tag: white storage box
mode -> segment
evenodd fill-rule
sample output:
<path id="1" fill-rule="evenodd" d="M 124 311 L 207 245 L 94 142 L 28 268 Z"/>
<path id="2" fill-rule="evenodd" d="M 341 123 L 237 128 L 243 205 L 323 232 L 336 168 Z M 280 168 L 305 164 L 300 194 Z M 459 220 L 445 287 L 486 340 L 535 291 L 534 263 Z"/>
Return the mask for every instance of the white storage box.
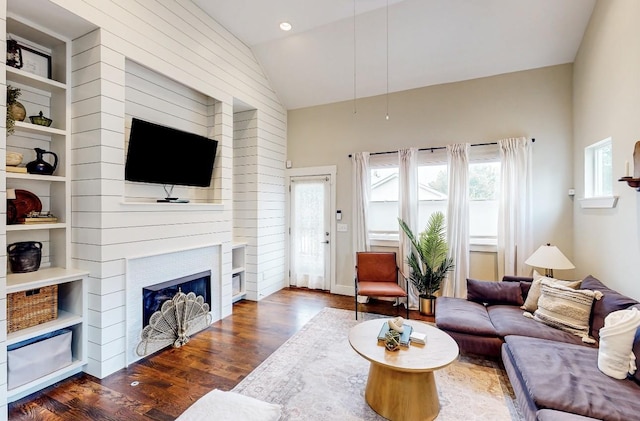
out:
<path id="1" fill-rule="evenodd" d="M 21 343 L 15 345 L 15 349 L 9 349 L 7 353 L 8 363 L 8 389 L 10 390 L 30 382 L 71 364 L 72 360 L 71 344 L 72 338 L 72 332 L 68 330 L 58 332 Z"/>
<path id="2" fill-rule="evenodd" d="M 232 275 L 232 295 L 236 295 L 240 293 L 240 275 L 241 274 L 237 273 Z"/>

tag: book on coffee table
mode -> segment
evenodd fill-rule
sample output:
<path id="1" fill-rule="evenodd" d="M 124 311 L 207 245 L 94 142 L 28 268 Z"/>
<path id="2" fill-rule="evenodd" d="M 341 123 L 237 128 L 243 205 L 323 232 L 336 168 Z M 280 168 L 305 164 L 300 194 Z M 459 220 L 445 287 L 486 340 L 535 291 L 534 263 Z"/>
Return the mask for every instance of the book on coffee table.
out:
<path id="1" fill-rule="evenodd" d="M 408 347 L 410 342 L 410 335 L 413 330 L 412 326 L 408 325 L 403 325 L 404 330 L 401 334 L 399 342 L 400 346 Z M 384 341 L 386 336 L 387 332 L 389 332 L 389 324 L 386 322 L 384 322 L 379 333 L 378 338 L 379 341 Z"/>
<path id="2" fill-rule="evenodd" d="M 426 344 L 426 334 L 424 333 L 413 331 L 410 335 L 410 341 L 418 344 L 422 344 L 422 345 Z"/>

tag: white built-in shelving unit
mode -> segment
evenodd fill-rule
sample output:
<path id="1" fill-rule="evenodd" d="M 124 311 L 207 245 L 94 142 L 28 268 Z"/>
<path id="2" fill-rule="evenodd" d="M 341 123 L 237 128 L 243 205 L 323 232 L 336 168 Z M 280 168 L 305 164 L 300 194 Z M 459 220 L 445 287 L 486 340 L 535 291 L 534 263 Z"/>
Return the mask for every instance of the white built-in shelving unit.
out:
<path id="1" fill-rule="evenodd" d="M 245 254 L 246 244 L 244 243 L 234 243 L 232 247 L 232 303 L 243 299 L 246 295 L 245 263 L 246 258 Z"/>
<path id="2" fill-rule="evenodd" d="M 71 62 L 70 41 L 48 29 L 11 14 L 8 10 L 6 23 L 7 37 L 51 56 L 51 77 L 43 77 L 22 69 L 5 66 L 7 84 L 21 89 L 19 100 L 27 109 L 27 116 L 36 115 L 40 112 L 53 120 L 51 127 L 35 125 L 26 120 L 15 124 L 15 134 L 7 136 L 6 151 L 23 153 L 23 164 L 35 159 L 35 146 L 56 153 L 59 159 L 57 168 L 53 176 L 6 172 L 6 188 L 11 189 L 21 189 L 35 194 L 42 201 L 42 211 L 50 211 L 59 220 L 55 223 L 5 225 L 7 245 L 23 241 L 37 241 L 42 243 L 42 262 L 39 270 L 26 273 L 7 273 L 6 294 L 19 293 L 58 284 L 58 316 L 55 320 L 7 334 L 6 347 L 63 328 L 72 330 L 72 364 L 7 392 L 7 399 L 11 402 L 80 371 L 87 362 L 87 296 L 85 280 L 88 273 L 72 268 L 70 255 L 71 237 L 70 116 L 71 103 L 69 86 Z"/>

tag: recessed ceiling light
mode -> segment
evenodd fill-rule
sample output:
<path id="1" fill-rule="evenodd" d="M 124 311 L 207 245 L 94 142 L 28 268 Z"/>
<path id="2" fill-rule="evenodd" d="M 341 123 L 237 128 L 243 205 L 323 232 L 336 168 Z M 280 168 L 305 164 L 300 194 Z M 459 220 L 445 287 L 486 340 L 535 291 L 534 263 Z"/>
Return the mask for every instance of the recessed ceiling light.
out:
<path id="1" fill-rule="evenodd" d="M 284 31 L 288 31 L 292 29 L 292 25 L 288 22 L 283 22 L 279 24 L 280 28 L 280 29 Z"/>

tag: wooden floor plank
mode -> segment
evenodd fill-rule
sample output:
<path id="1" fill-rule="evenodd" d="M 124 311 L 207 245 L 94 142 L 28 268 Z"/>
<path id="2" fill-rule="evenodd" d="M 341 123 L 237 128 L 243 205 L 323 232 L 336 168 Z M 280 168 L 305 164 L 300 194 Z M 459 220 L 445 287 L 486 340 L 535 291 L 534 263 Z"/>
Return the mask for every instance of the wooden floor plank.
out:
<path id="1" fill-rule="evenodd" d="M 167 348 L 102 379 L 82 373 L 9 405 L 9 420 L 77 421 L 145 420 L 172 421 L 197 400 L 212 389 L 229 390 L 236 385 L 324 307 L 330 307 L 354 310 L 353 297 L 335 295 L 324 292 L 295 288 L 286 288 L 258 302 L 242 300 L 234 305 L 232 315 L 213 324 L 205 330 L 193 336 L 187 345 L 179 349 Z M 359 311 L 405 316 L 404 308 L 393 307 L 391 302 L 373 300 L 367 304 L 360 304 Z M 434 319 L 422 316 L 416 311 L 411 311 L 410 318 L 430 321 Z M 131 384 L 138 381 L 137 387 Z"/>

